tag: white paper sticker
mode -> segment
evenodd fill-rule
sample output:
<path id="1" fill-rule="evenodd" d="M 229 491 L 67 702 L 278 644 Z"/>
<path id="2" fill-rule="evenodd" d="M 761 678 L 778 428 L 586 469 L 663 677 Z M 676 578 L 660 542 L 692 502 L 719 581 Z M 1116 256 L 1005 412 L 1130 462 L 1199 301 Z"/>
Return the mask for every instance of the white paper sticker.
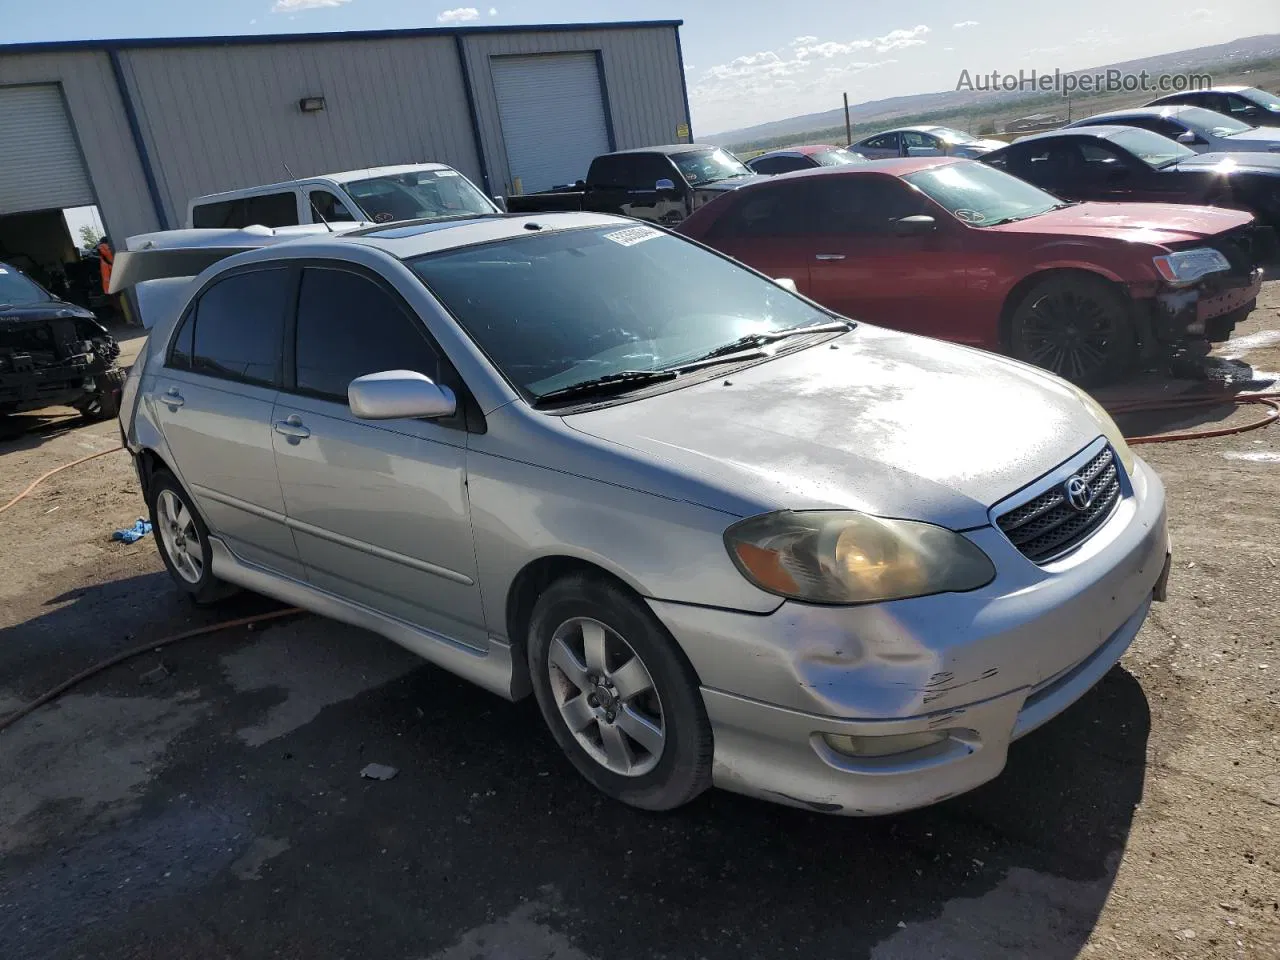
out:
<path id="1" fill-rule="evenodd" d="M 458 172 L 453 170 L 440 170 L 436 171 L 432 171 L 437 178 L 444 177 L 457 177 L 461 175 Z"/>
<path id="2" fill-rule="evenodd" d="M 661 235 L 660 231 L 644 226 L 638 226 L 606 234 L 604 237 L 620 245 L 629 247 Z"/>

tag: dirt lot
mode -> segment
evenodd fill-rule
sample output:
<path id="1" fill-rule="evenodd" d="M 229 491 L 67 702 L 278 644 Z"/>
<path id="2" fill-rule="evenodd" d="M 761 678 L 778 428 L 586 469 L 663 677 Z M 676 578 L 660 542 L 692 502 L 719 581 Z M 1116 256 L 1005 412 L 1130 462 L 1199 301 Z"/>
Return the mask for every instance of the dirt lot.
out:
<path id="1" fill-rule="evenodd" d="M 1121 665 L 1067 714 L 1014 747 L 1006 773 L 984 788 L 931 809 L 876 821 L 825 818 L 714 792 L 672 816 L 647 816 L 603 801 L 578 780 L 526 705 L 509 705 L 421 663 L 384 640 L 310 616 L 195 641 L 114 668 L 0 735 L 0 958 L 249 957 L 613 960 L 769 957 L 986 960 L 999 957 L 1280 957 L 1280 426 L 1234 437 L 1141 449 L 1167 482 L 1176 556 L 1169 602 L 1157 608 Z M 0 518 L 0 715 L 100 657 L 205 621 L 271 608 L 267 600 L 241 598 L 214 616 L 183 605 L 168 585 L 150 538 L 126 547 L 108 537 L 144 513 L 127 457 L 116 452 L 58 476 Z M 0 440 L 0 504 L 49 467 L 116 444 L 115 427 L 23 417 L 26 433 Z M 1280 284 L 1275 283 L 1232 349 L 1261 371 L 1280 371 Z M 390 782 L 359 779 L 370 760 L 400 768 Z"/>

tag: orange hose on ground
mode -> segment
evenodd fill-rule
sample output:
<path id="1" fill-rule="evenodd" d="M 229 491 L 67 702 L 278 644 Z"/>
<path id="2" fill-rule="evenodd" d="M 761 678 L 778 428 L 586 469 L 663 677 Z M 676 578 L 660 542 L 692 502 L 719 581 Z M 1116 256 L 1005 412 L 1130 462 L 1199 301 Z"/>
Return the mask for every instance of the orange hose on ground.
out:
<path id="1" fill-rule="evenodd" d="M 1150 444 L 1212 438 L 1238 434 L 1265 426 L 1280 419 L 1280 393 L 1242 394 L 1219 396 L 1200 394 L 1159 401 L 1139 401 L 1111 406 L 1108 410 L 1113 416 L 1133 413 L 1202 408 L 1231 403 L 1239 405 L 1262 404 L 1271 408 L 1265 416 L 1241 425 L 1129 437 L 1125 438 L 1130 445 Z"/>
<path id="2" fill-rule="evenodd" d="M 282 610 L 226 621 L 172 635 L 134 647 L 96 664 L 79 673 L 40 696 L 30 703 L 0 720 L 0 733 L 40 707 L 56 699 L 71 689 L 93 676 L 109 668 L 132 658 L 180 641 L 221 631 L 227 629 L 271 620 L 306 612 L 298 608 L 287 608 Z"/>
<path id="3" fill-rule="evenodd" d="M 27 496 L 41 483 L 58 473 L 105 455 L 124 449 L 122 446 L 118 446 L 92 454 L 54 468 L 32 481 L 22 492 L 0 507 L 0 514 L 10 509 Z"/>

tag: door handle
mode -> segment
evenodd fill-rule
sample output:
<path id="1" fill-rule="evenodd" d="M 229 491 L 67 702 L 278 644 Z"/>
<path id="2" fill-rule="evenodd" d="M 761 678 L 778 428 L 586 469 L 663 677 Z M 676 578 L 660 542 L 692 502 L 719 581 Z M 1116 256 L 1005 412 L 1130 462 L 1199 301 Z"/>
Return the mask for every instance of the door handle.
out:
<path id="1" fill-rule="evenodd" d="M 830 253 L 820 253 L 815 255 L 815 259 L 819 261 L 841 261 L 846 259 L 846 254 Z"/>
<path id="2" fill-rule="evenodd" d="M 276 421 L 273 426 L 274 431 L 292 440 L 298 440 L 308 438 L 311 434 L 311 430 L 303 425 L 299 416 L 295 414 L 282 421 Z"/>
<path id="3" fill-rule="evenodd" d="M 172 410 L 176 409 L 184 405 L 185 401 L 176 387 L 169 387 L 161 398 L 161 401 Z"/>

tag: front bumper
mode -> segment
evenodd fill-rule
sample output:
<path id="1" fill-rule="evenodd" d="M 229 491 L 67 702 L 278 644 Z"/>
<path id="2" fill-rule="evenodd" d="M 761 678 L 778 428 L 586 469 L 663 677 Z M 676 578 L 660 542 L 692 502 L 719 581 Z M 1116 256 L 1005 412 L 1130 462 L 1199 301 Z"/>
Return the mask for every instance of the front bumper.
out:
<path id="1" fill-rule="evenodd" d="M 1214 275 L 1196 286 L 1183 289 L 1161 289 L 1153 299 L 1153 330 L 1156 338 L 1161 344 L 1176 345 L 1188 340 L 1225 340 L 1236 323 L 1245 319 L 1255 306 L 1263 281 L 1263 269 L 1254 267 L 1251 271 Z"/>
<path id="2" fill-rule="evenodd" d="M 697 669 L 715 738 L 713 777 L 720 787 L 786 804 L 848 815 L 884 814 L 931 804 L 973 788 L 997 776 L 1004 767 L 1009 743 L 1051 719 L 1095 685 L 1125 651 L 1144 621 L 1154 594 L 1161 591 L 1169 550 L 1162 484 L 1140 460 L 1123 499 L 1110 519 L 1072 554 L 1042 567 L 1025 558 L 992 526 L 966 534 L 996 561 L 997 579 L 978 591 L 855 607 L 825 607 L 787 602 L 770 615 L 760 616 L 650 601 Z M 855 758 L 833 750 L 823 735 L 874 737 L 947 730 L 942 743 L 887 757 Z"/>

